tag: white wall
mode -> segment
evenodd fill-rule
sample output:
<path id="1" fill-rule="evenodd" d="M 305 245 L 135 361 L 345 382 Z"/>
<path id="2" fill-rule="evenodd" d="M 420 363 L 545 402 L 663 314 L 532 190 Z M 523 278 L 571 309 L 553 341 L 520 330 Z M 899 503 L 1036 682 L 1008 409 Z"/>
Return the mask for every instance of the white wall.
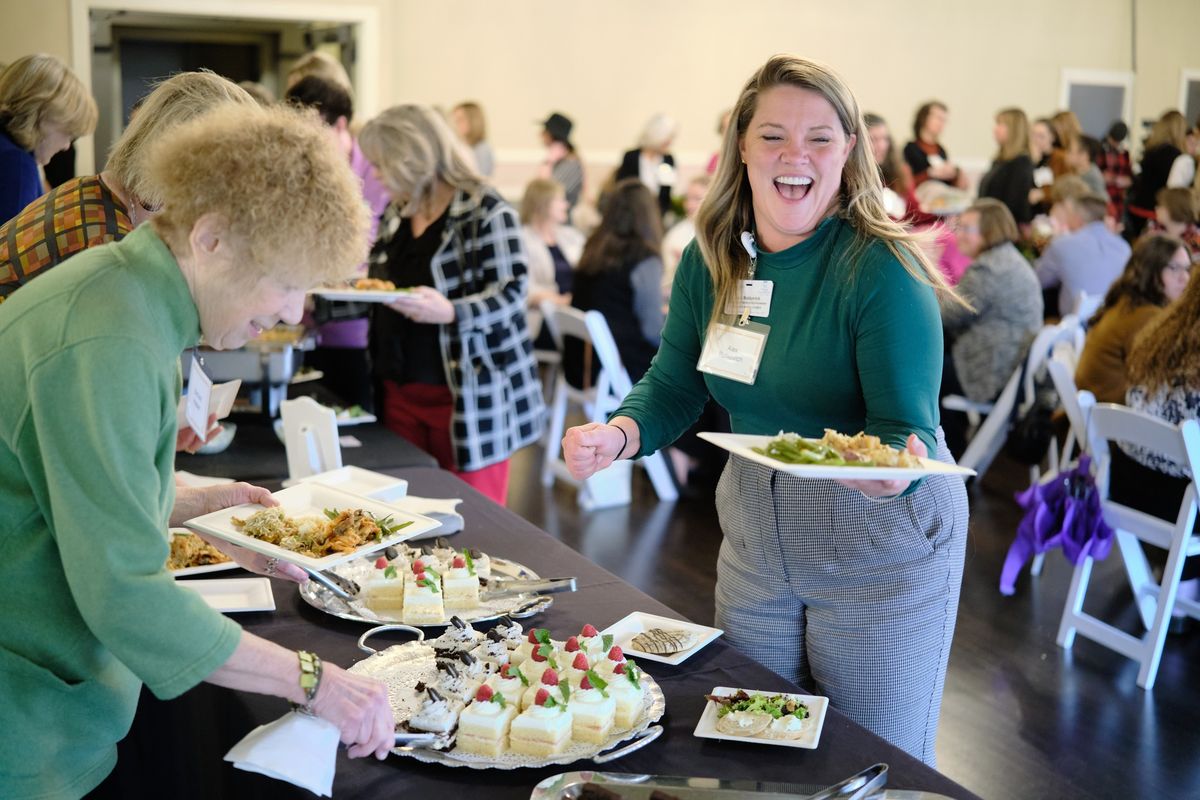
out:
<path id="1" fill-rule="evenodd" d="M 956 160 L 983 162 L 992 154 L 991 132 L 993 112 L 1009 104 L 1023 107 L 1033 117 L 1056 110 L 1063 68 L 1131 70 L 1133 17 L 1132 0 L 908 0 L 865 0 L 844 4 L 803 0 L 749 0 L 737 5 L 724 0 L 608 0 L 602 3 L 522 0 L 501 4 L 488 0 L 353 0 L 354 5 L 376 9 L 382 33 L 378 64 L 365 66 L 378 81 L 372 97 L 360 97 L 362 108 L 378 108 L 406 100 L 449 106 L 463 99 L 479 99 L 488 113 L 492 141 L 514 182 L 538 152 L 536 120 L 555 108 L 575 118 L 579 146 L 588 159 L 605 165 L 632 144 L 644 120 L 657 110 L 674 114 L 683 125 L 675 149 L 683 162 L 701 163 L 716 146 L 715 123 L 718 113 L 732 103 L 742 82 L 769 54 L 792 51 L 831 63 L 845 75 L 864 107 L 888 117 L 898 138 L 906 140 L 915 106 L 933 96 L 950 105 L 950 121 L 943 141 Z M 1194 37 L 1200 26 L 1200 0 L 1138 0 L 1137 9 L 1138 76 L 1134 101 L 1136 117 L 1155 116 L 1176 103 L 1181 68 L 1200 68 Z M 70 0 L 0 0 L 0 62 L 37 49 L 70 58 Z M 290 13 L 310 8 L 326 16 L 339 6 L 320 0 L 266 0 Z M 198 8 L 192 0 L 161 0 L 185 13 Z"/>

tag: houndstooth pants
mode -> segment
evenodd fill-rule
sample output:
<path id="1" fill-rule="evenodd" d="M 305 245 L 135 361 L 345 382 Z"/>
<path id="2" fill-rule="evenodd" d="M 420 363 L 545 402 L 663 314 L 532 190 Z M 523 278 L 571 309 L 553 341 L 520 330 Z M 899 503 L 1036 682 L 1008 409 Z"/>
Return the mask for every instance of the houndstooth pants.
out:
<path id="1" fill-rule="evenodd" d="M 909 496 L 877 503 L 830 480 L 801 479 L 731 456 L 717 488 L 716 503 L 724 538 L 718 561 L 715 619 L 733 645 L 784 677 L 829 697 L 832 705 L 853 720 L 930 765 L 935 765 L 935 738 L 962 577 L 968 518 L 967 496 L 961 477 L 929 477 Z M 937 458 L 952 462 L 939 428 Z"/>

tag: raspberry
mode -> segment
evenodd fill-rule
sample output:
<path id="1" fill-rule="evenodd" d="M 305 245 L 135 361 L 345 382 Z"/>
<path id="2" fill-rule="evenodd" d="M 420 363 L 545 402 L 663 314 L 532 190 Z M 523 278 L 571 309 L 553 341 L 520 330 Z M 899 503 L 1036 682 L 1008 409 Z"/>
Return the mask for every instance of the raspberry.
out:
<path id="1" fill-rule="evenodd" d="M 527 641 L 532 644 L 536 645 L 539 644 L 537 637 L 537 629 L 530 629 L 527 636 Z"/>
<path id="2" fill-rule="evenodd" d="M 494 693 L 491 687 L 485 684 L 479 687 L 475 695 L 475 699 L 480 702 L 485 702 L 490 701 Z"/>
<path id="3" fill-rule="evenodd" d="M 462 569 L 460 568 L 465 568 L 466 564 L 464 557 L 459 556 L 455 556 L 452 562 L 452 567 Z"/>
<path id="4" fill-rule="evenodd" d="M 619 646 L 614 645 L 607 654 L 608 659 L 614 661 L 620 661 L 624 660 L 623 653 Z"/>
<path id="5" fill-rule="evenodd" d="M 594 637 L 598 635 L 598 632 L 596 628 L 590 624 L 585 624 L 581 631 L 580 636 L 585 637 Z"/>
<path id="6" fill-rule="evenodd" d="M 414 573 L 420 573 L 424 571 L 425 567 L 424 563 L 419 559 L 412 562 L 411 568 Z"/>
<path id="7" fill-rule="evenodd" d="M 615 674 L 625 674 L 625 662 L 618 662 L 613 670 Z"/>
<path id="8" fill-rule="evenodd" d="M 386 557 L 380 556 L 376 561 L 374 565 L 376 569 L 386 569 L 388 565 L 388 561 Z"/>
<path id="9" fill-rule="evenodd" d="M 572 667 L 577 670 L 585 671 L 589 668 L 589 664 L 584 653 L 580 652 L 575 657 L 572 663 Z"/>
<path id="10" fill-rule="evenodd" d="M 547 668 L 543 673 L 541 677 L 541 683 L 547 686 L 557 686 L 559 683 L 559 677 L 556 671 L 551 668 Z"/>
<path id="11" fill-rule="evenodd" d="M 585 675 L 582 679 L 580 685 L 580 690 L 589 690 L 593 688 L 592 684 L 590 683 L 589 678 Z"/>
<path id="12" fill-rule="evenodd" d="M 513 677 L 511 673 L 511 664 L 504 664 L 500 670 L 500 674 L 502 678 L 509 679 Z"/>
<path id="13" fill-rule="evenodd" d="M 531 659 L 535 662 L 541 663 L 546 661 L 548 659 L 540 653 L 536 648 L 531 655 Z"/>
<path id="14" fill-rule="evenodd" d="M 565 650 L 568 652 L 576 652 L 580 650 L 580 647 L 576 636 L 570 636 L 565 645 Z"/>
<path id="15" fill-rule="evenodd" d="M 535 705 L 543 706 L 549 697 L 549 693 L 547 689 L 543 688 L 539 688 L 535 695 Z"/>

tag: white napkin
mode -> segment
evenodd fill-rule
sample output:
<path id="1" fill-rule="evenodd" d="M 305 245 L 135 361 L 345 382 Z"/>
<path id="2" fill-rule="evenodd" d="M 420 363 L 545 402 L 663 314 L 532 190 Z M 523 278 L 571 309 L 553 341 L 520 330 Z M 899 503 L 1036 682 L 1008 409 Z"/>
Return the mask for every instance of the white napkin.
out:
<path id="1" fill-rule="evenodd" d="M 331 722 L 309 715 L 293 711 L 274 722 L 256 728 L 234 746 L 224 757 L 237 768 L 285 781 L 310 791 L 319 796 L 331 796 L 338 746 L 340 738 L 338 730 Z"/>
<path id="2" fill-rule="evenodd" d="M 410 495 L 387 502 L 408 512 L 427 516 L 440 522 L 441 527 L 414 537 L 408 541 L 445 536 L 462 530 L 464 526 L 463 518 L 456 509 L 462 498 L 428 498 Z"/>

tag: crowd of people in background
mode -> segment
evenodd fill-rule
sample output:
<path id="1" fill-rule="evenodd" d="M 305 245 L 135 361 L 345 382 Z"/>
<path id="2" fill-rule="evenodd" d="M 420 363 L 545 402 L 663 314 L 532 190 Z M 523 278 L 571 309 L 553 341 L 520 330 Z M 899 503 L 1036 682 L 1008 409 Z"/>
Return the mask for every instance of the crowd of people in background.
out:
<path id="1" fill-rule="evenodd" d="M 959 287 L 971 306 L 944 306 L 945 372 L 943 394 L 961 394 L 980 403 L 995 399 L 1043 321 L 1099 306 L 1088 322 L 1099 335 L 1080 368 L 1080 385 L 1103 386 L 1104 399 L 1124 399 L 1124 356 L 1152 315 L 1178 298 L 1200 246 L 1200 186 L 1195 161 L 1200 130 L 1175 109 L 1155 120 L 1138 148 L 1123 120 L 1094 137 L 1084 132 L 1074 112 L 1062 110 L 1032 119 L 1021 107 L 1002 108 L 994 117 L 992 163 L 972 176 L 942 143 L 951 112 L 946 103 L 930 99 L 915 110 L 909 140 L 901 146 L 883 116 L 863 113 L 889 216 L 924 234 L 924 245 L 948 282 Z M 703 167 L 679 164 L 671 151 L 680 126 L 668 113 L 653 113 L 613 171 L 594 188 L 589 183 L 587 165 L 574 143 L 575 122 L 563 111 L 551 111 L 539 125 L 544 155 L 519 199 L 520 219 L 490 185 L 498 169 L 483 106 L 473 99 L 431 111 L 452 141 L 431 143 L 431 128 L 407 142 L 380 140 L 374 161 L 360 147 L 361 132 L 380 126 L 355 118 L 351 79 L 337 59 L 314 52 L 300 59 L 288 73 L 281 102 L 314 110 L 362 184 L 378 272 L 390 248 L 396 261 L 424 264 L 402 280 L 438 288 L 444 299 L 466 290 L 427 265 L 445 253 L 452 230 L 468 244 L 499 233 L 478 230 L 465 204 L 491 193 L 513 231 L 507 259 L 519 266 L 520 279 L 484 281 L 504 308 L 523 308 L 524 336 L 538 353 L 556 347 L 541 321 L 546 308 L 567 305 L 603 312 L 634 381 L 650 366 L 679 262 L 695 234 L 695 219 L 718 163 L 716 152 Z M 213 78 L 179 76 L 163 83 L 116 144 L 102 174 L 72 180 L 47 192 L 38 166 L 96 127 L 96 103 L 66 66 L 50 56 L 27 56 L 0 72 L 0 223 L 0 299 L 82 247 L 119 239 L 153 214 L 158 202 L 140 181 L 137 152 L 169 127 L 202 110 Z M 439 401 L 446 419 L 465 413 L 458 378 L 444 370 L 413 375 L 414 358 L 396 359 L 395 348 L 422 348 L 449 365 L 458 346 L 441 335 L 448 322 L 419 320 L 411 307 L 371 311 L 367 306 L 316 301 L 305 315 L 319 346 L 308 358 L 345 402 L 375 409 L 390 386 L 415 380 L 450 389 L 451 399 Z M 424 446 L 442 451 L 446 467 L 500 463 L 527 436 L 513 430 L 481 460 L 477 442 L 434 443 L 397 423 Z M 47 216 L 61 235 L 74 219 L 84 219 L 66 247 L 37 245 L 26 234 Z M 395 147 L 407 147 L 433 170 L 396 175 Z M 965 447 L 965 425 L 950 412 L 944 415 L 952 452 Z M 243 95 L 267 106 L 276 101 L 262 84 L 243 82 Z M 699 462 L 691 456 L 674 460 L 681 485 Z M 585 380 L 576 353 L 564 361 L 574 381 Z M 525 345 L 488 341 L 485 347 L 516 353 Z M 718 114 L 717 134 L 724 134 L 731 111 Z M 476 242 L 493 259 L 497 242 Z M 433 215 L 418 206 L 436 196 Z M 1180 244 L 1168 258 L 1166 241 Z M 474 263 L 455 265 L 473 274 Z"/>

